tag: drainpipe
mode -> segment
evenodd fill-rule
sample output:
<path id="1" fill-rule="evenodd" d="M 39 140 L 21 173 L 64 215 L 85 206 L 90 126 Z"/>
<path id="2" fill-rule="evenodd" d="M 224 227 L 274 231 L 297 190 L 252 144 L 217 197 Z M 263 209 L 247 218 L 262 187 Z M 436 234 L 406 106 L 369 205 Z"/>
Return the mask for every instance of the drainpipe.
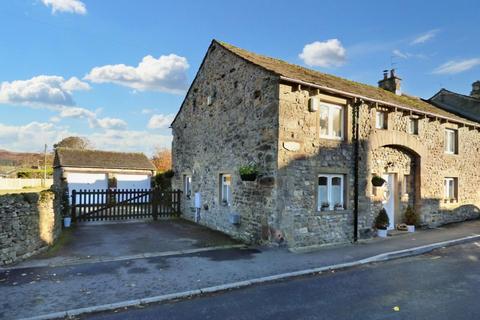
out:
<path id="1" fill-rule="evenodd" d="M 359 194 L 359 107 L 365 102 L 361 99 L 356 98 L 353 105 L 353 121 L 352 134 L 354 150 L 354 157 L 353 155 L 354 163 L 354 208 L 353 212 L 354 216 L 354 229 L 353 240 L 355 244 L 358 239 L 358 216 Z"/>

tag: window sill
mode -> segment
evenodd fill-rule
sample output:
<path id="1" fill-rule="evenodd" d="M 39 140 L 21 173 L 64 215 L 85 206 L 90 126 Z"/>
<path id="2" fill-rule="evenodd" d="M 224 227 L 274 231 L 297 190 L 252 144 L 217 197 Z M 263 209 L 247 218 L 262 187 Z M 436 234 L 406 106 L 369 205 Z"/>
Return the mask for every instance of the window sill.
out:
<path id="1" fill-rule="evenodd" d="M 458 153 L 444 152 L 445 155 L 452 156 L 458 156 Z"/>
<path id="2" fill-rule="evenodd" d="M 348 214 L 352 213 L 352 210 L 347 209 L 337 210 L 318 210 L 317 208 L 317 214 Z"/>
<path id="3" fill-rule="evenodd" d="M 344 137 L 336 137 L 324 136 L 320 136 L 320 139 L 326 140 L 337 141 L 343 141 L 344 139 Z"/>

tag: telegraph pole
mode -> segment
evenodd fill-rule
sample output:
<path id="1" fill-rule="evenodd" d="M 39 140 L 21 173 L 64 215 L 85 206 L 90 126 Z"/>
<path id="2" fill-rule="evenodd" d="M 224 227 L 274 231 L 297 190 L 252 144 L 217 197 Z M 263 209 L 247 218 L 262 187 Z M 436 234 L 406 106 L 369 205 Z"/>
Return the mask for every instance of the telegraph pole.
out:
<path id="1" fill-rule="evenodd" d="M 44 147 L 44 172 L 43 187 L 47 186 L 46 185 L 47 169 L 47 144 L 45 144 Z"/>

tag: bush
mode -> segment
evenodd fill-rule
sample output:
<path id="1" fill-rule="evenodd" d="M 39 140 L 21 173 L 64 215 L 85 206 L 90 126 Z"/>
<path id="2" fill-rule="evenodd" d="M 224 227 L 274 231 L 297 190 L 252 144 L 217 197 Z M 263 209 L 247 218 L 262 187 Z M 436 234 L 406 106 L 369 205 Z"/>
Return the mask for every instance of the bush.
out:
<path id="1" fill-rule="evenodd" d="M 407 225 L 417 225 L 417 215 L 414 209 L 409 205 L 407 207 L 405 211 L 405 221 Z"/>
<path id="2" fill-rule="evenodd" d="M 377 216 L 375 220 L 375 227 L 378 229 L 386 230 L 389 224 L 389 218 L 385 208 L 382 208 Z"/>
<path id="3" fill-rule="evenodd" d="M 171 170 L 167 170 L 167 171 L 160 173 L 159 173 L 153 177 L 152 182 L 152 187 L 156 188 L 160 188 L 162 190 L 171 190 L 171 180 L 174 176 L 174 172 Z"/>

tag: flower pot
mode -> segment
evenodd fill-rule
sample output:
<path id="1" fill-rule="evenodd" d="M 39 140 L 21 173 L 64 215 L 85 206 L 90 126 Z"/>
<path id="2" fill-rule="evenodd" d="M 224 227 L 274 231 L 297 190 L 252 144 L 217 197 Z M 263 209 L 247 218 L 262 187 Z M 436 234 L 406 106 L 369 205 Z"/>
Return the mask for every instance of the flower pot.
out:
<path id="1" fill-rule="evenodd" d="M 255 173 L 251 174 L 244 174 L 240 175 L 242 181 L 255 181 L 257 177 L 257 174 Z"/>
<path id="2" fill-rule="evenodd" d="M 64 226 L 65 228 L 69 228 L 71 224 L 71 217 L 64 217 Z"/>
<path id="3" fill-rule="evenodd" d="M 377 234 L 379 237 L 386 238 L 387 236 L 387 230 L 385 229 L 377 229 Z"/>
<path id="4" fill-rule="evenodd" d="M 408 232 L 412 233 L 415 232 L 415 225 L 407 225 L 407 228 Z"/>

